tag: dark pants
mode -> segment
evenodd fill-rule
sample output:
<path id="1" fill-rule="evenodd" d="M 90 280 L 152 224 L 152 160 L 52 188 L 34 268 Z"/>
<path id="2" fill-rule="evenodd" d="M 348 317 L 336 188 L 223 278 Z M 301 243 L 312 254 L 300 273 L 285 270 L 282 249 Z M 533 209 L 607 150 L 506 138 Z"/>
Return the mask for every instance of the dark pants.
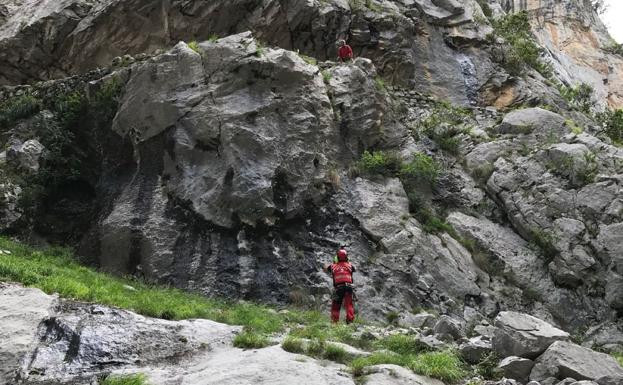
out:
<path id="1" fill-rule="evenodd" d="M 339 286 L 334 289 L 332 300 L 331 313 L 331 318 L 332 322 L 338 322 L 340 317 L 340 312 L 343 302 L 346 312 L 346 322 L 349 323 L 353 322 L 355 315 L 353 303 L 353 291 L 352 287 L 348 286 Z"/>

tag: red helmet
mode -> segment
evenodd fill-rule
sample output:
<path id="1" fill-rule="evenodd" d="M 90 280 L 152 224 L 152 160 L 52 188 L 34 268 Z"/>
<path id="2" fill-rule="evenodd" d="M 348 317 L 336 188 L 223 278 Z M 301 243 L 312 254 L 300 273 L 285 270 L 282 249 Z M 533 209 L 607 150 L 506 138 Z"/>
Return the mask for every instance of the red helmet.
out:
<path id="1" fill-rule="evenodd" d="M 346 261 L 347 259 L 347 255 L 348 255 L 345 249 L 339 249 L 337 252 L 337 256 L 339 261 Z"/>

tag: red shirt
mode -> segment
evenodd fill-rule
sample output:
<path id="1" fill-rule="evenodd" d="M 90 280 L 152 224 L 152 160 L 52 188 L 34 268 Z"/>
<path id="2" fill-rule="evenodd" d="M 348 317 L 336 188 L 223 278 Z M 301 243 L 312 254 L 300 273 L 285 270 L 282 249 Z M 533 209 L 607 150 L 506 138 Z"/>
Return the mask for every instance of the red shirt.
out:
<path id="1" fill-rule="evenodd" d="M 344 45 L 340 47 L 338 51 L 338 55 L 340 59 L 352 58 L 353 57 L 353 53 L 352 48 L 348 45 Z"/>

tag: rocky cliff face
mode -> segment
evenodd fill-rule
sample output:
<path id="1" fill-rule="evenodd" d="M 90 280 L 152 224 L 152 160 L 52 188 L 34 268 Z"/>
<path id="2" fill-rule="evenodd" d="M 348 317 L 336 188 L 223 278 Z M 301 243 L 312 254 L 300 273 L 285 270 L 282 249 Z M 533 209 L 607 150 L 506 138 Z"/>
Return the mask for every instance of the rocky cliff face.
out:
<path id="1" fill-rule="evenodd" d="M 592 116 L 573 109 L 544 76 L 527 67 L 521 76 L 508 73 L 498 58 L 503 41 L 486 37 L 494 31 L 478 2 L 432 1 L 143 1 L 20 1 L 7 2 L 0 10 L 0 79 L 3 105 L 1 173 L 2 231 L 76 245 L 84 259 L 109 271 L 139 276 L 212 295 L 323 307 L 328 299 L 329 281 L 319 270 L 340 244 L 346 244 L 361 273 L 356 276 L 363 315 L 376 319 L 421 307 L 434 308 L 474 324 L 507 308 L 527 311 L 573 332 L 591 327 L 586 344 L 615 349 L 622 343 L 618 312 L 622 311 L 623 150 L 603 134 Z M 603 26 L 584 6 L 528 2 L 536 35 L 554 61 L 554 80 L 572 85 L 581 80 L 593 84 L 601 104 L 620 105 L 621 58 L 598 51 L 605 44 Z M 347 65 L 332 62 L 337 37 L 348 37 L 358 58 Z M 385 156 L 380 169 L 361 162 L 365 150 Z M 500 16 L 506 4 L 490 5 Z M 65 79 L 34 82 L 72 75 Z"/>

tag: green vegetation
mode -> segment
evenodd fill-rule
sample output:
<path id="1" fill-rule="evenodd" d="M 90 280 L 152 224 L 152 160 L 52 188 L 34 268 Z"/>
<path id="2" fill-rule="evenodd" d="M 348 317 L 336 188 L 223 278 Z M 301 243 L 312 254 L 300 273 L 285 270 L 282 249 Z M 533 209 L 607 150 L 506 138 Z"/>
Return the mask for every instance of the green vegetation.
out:
<path id="1" fill-rule="evenodd" d="M 377 75 L 374 80 L 377 90 L 381 92 L 385 92 L 387 90 L 385 82 L 383 78 Z"/>
<path id="2" fill-rule="evenodd" d="M 233 346 L 245 349 L 257 349 L 265 347 L 270 345 L 270 342 L 266 336 L 260 333 L 249 330 L 245 330 L 234 338 L 233 342 Z"/>
<path id="3" fill-rule="evenodd" d="M 487 0 L 477 0 L 477 1 L 480 6 L 482 10 L 484 15 L 489 19 L 491 19 L 493 15 L 493 12 L 488 3 Z"/>
<path id="4" fill-rule="evenodd" d="M 299 54 L 299 58 L 300 57 L 308 64 L 315 66 L 317 65 L 317 60 L 314 58 L 303 54 Z"/>
<path id="5" fill-rule="evenodd" d="M 345 363 L 349 361 L 350 356 L 345 349 L 340 346 L 335 345 L 330 343 L 326 344 L 322 357 L 328 360 L 341 363 Z"/>
<path id="6" fill-rule="evenodd" d="M 213 33 L 209 35 L 208 40 L 210 42 L 214 42 L 218 40 L 219 38 L 219 36 L 218 35 Z"/>
<path id="7" fill-rule="evenodd" d="M 611 354 L 618 362 L 622 367 L 623 365 L 623 352 L 616 352 Z"/>
<path id="8" fill-rule="evenodd" d="M 192 41 L 187 44 L 189 48 L 198 53 L 200 53 L 199 49 L 199 45 L 198 45 L 197 41 Z"/>
<path id="9" fill-rule="evenodd" d="M 539 229 L 531 229 L 531 240 L 534 246 L 540 250 L 545 259 L 546 265 L 550 262 L 558 255 L 558 251 L 554 244 L 554 237 L 549 233 L 543 230 Z"/>
<path id="10" fill-rule="evenodd" d="M 104 385 L 148 385 L 145 375 L 141 374 L 136 374 L 132 375 L 111 375 L 105 378 L 101 384 Z"/>
<path id="11" fill-rule="evenodd" d="M 612 42 L 602 49 L 607 52 L 616 55 L 623 56 L 623 44 L 620 44 L 614 41 L 610 41 Z"/>
<path id="12" fill-rule="evenodd" d="M 419 136 L 421 133 L 427 136 L 438 144 L 441 149 L 455 155 L 458 154 L 460 142 L 459 134 L 470 134 L 472 127 L 466 123 L 473 115 L 472 111 L 466 108 L 458 107 L 452 105 L 448 102 L 438 102 L 434 107 L 431 114 L 417 124 L 415 135 Z"/>
<path id="13" fill-rule="evenodd" d="M 604 132 L 615 144 L 619 146 L 623 146 L 623 109 L 619 109 L 617 110 L 607 110 L 604 112 L 597 114 L 597 120 L 601 125 Z"/>
<path id="14" fill-rule="evenodd" d="M 596 102 L 593 96 L 594 91 L 593 87 L 586 83 L 582 83 L 573 87 L 569 87 L 559 84 L 558 88 L 561 95 L 569 104 L 573 108 L 588 114 L 594 107 Z"/>
<path id="15" fill-rule="evenodd" d="M 246 330 L 261 333 L 271 333 L 282 331 L 287 323 L 305 323 L 324 318 L 317 312 L 291 311 L 287 314 L 281 315 L 264 306 L 248 303 L 233 303 L 212 299 L 171 288 L 157 287 L 134 280 L 119 278 L 97 272 L 77 264 L 68 250 L 57 248 L 38 250 L 27 247 L 4 238 L 0 238 L 0 248 L 11 251 L 10 255 L 4 254 L 0 255 L 0 280 L 15 281 L 31 287 L 37 287 L 48 293 L 58 293 L 62 297 L 114 306 L 131 310 L 144 315 L 167 319 L 205 318 L 229 324 L 245 326 Z"/>
<path id="16" fill-rule="evenodd" d="M 299 338 L 298 338 L 291 336 L 287 336 L 285 340 L 282 343 L 282 348 L 286 351 L 293 353 L 305 353 L 306 349 L 305 348 L 305 343 Z"/>
<path id="17" fill-rule="evenodd" d="M 407 367 L 412 357 L 408 355 L 405 356 L 389 352 L 375 352 L 367 357 L 359 357 L 355 359 L 350 363 L 350 367 L 353 374 L 356 377 L 360 376 L 364 374 L 364 369 L 369 366 L 384 364 L 392 364 Z"/>
<path id="18" fill-rule="evenodd" d="M 571 130 L 571 132 L 577 135 L 581 134 L 583 132 L 583 128 L 578 126 L 576 122 L 574 120 L 568 119 L 565 121 L 565 125 Z"/>
<path id="19" fill-rule="evenodd" d="M 483 357 L 482 360 L 475 366 L 475 373 L 480 376 L 486 379 L 491 380 L 496 380 L 500 379 L 501 375 L 500 371 L 497 367 L 500 359 L 496 353 L 492 352 Z"/>
<path id="20" fill-rule="evenodd" d="M 509 44 L 503 47 L 503 54 L 501 60 L 501 65 L 512 75 L 518 76 L 522 74 L 526 66 L 534 69 L 540 73 L 546 78 L 551 76 L 552 69 L 550 64 L 544 62 L 541 58 L 542 48 L 537 45 L 534 39 L 531 29 L 527 12 L 524 11 L 516 13 L 510 13 L 492 22 L 494 33 L 489 36 L 489 39 L 493 45 L 497 37 L 502 37 Z"/>
<path id="21" fill-rule="evenodd" d="M 365 151 L 356 166 L 361 172 L 372 175 L 376 174 L 386 176 L 397 176 L 401 169 L 402 165 L 402 161 L 397 153 L 378 151 L 373 152 Z"/>
<path id="22" fill-rule="evenodd" d="M 255 54 L 257 57 L 261 57 L 263 56 L 265 52 L 265 48 L 264 44 L 260 41 L 256 39 L 255 44 L 256 42 L 256 49 Z"/>
<path id="23" fill-rule="evenodd" d="M 401 355 L 413 355 L 430 350 L 429 347 L 413 336 L 407 335 L 393 335 L 379 341 L 377 345 L 380 347 Z"/>
<path id="24" fill-rule="evenodd" d="M 39 112 L 42 107 L 42 103 L 38 98 L 28 93 L 13 98 L 6 101 L 0 105 L 0 128 L 6 128 L 18 121 L 29 117 Z"/>
<path id="25" fill-rule="evenodd" d="M 328 71 L 326 70 L 322 70 L 321 73 L 323 77 L 324 82 L 328 84 L 332 77 L 332 74 Z"/>
<path id="26" fill-rule="evenodd" d="M 450 350 L 437 352 L 429 352 L 421 354 L 415 357 L 415 359 L 409 363 L 408 367 L 418 374 L 427 376 L 450 382 L 458 381 L 467 374 L 464 368 L 464 365 L 461 360 L 455 352 Z"/>
<path id="27" fill-rule="evenodd" d="M 432 186 L 436 183 L 441 171 L 441 166 L 431 157 L 422 153 L 414 153 L 412 161 L 401 165 L 399 175 L 404 184 L 408 185 L 414 183 L 426 183 Z"/>

